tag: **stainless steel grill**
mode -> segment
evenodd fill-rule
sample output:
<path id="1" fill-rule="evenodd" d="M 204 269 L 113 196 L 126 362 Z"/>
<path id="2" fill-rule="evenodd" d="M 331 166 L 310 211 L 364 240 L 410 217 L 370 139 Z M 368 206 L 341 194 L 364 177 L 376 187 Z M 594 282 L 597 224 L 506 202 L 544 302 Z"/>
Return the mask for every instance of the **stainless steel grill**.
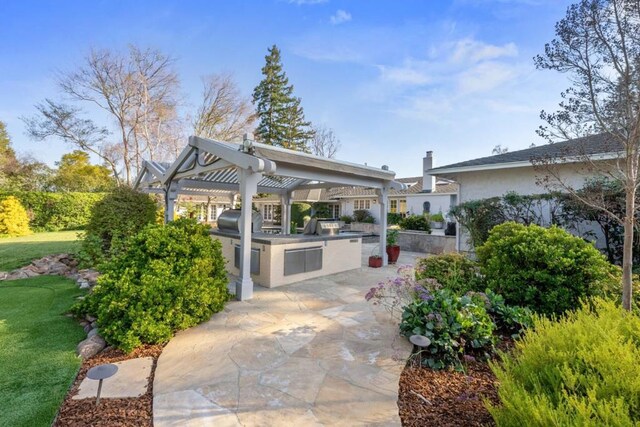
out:
<path id="1" fill-rule="evenodd" d="M 329 235 L 331 236 L 339 234 L 340 226 L 339 222 L 332 220 L 311 218 L 305 227 L 303 233 L 306 235 Z"/>
<path id="2" fill-rule="evenodd" d="M 234 233 L 239 233 L 240 231 L 241 209 L 228 209 L 220 214 L 217 220 L 218 229 L 221 231 L 233 232 Z M 252 224 L 251 229 L 252 233 L 260 232 L 262 228 L 263 220 L 262 216 L 259 212 L 252 211 Z"/>

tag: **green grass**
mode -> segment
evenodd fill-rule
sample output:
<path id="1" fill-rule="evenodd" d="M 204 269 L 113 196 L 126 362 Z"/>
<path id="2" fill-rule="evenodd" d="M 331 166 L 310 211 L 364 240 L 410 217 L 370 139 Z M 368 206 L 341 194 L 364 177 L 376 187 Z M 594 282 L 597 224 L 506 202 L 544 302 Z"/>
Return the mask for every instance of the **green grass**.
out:
<path id="1" fill-rule="evenodd" d="M 42 276 L 28 279 L 0 282 L 0 426 L 49 426 L 75 377 L 81 361 L 75 354 L 75 347 L 84 337 L 84 331 L 74 320 L 63 315 L 73 303 L 76 297 L 84 293 L 70 280 L 55 276 Z"/>
<path id="2" fill-rule="evenodd" d="M 0 271 L 9 271 L 27 265 L 33 260 L 47 255 L 61 253 L 75 253 L 79 248 L 79 243 L 77 240 L 78 231 L 63 231 L 61 232 L 49 232 L 37 233 L 26 236 L 7 238 L 0 239 Z"/>

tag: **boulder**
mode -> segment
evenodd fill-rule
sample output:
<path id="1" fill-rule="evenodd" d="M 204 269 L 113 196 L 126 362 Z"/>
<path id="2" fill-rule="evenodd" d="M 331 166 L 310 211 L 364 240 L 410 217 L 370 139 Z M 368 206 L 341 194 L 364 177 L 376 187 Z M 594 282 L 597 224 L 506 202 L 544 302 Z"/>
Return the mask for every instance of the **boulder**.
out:
<path id="1" fill-rule="evenodd" d="M 87 338 L 90 338 L 94 336 L 99 334 L 99 330 L 98 328 L 94 328 L 89 331 L 87 335 Z"/>
<path id="2" fill-rule="evenodd" d="M 80 342 L 77 347 L 76 352 L 79 356 L 85 359 L 92 357 L 96 355 L 106 347 L 106 342 L 101 336 L 96 334 Z"/>
<path id="3" fill-rule="evenodd" d="M 87 333 L 92 329 L 93 329 L 91 325 L 92 324 L 86 324 L 83 329 L 84 329 L 84 332 Z"/>

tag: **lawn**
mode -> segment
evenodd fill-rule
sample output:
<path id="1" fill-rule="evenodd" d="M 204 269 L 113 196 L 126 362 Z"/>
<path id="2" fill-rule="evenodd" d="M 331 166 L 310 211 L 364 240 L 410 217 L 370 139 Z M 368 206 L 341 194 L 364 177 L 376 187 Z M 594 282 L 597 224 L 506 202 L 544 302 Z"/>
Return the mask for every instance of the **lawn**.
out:
<path id="1" fill-rule="evenodd" d="M 79 243 L 77 240 L 78 231 L 64 231 L 60 232 L 49 232 L 37 233 L 27 236 L 8 238 L 0 238 L 0 271 L 9 271 L 27 265 L 33 260 L 50 254 L 75 252 L 79 247 Z"/>
<path id="2" fill-rule="evenodd" d="M 75 347 L 84 337 L 84 332 L 77 322 L 63 315 L 73 303 L 76 297 L 85 293 L 70 280 L 56 276 L 42 276 L 28 279 L 0 282 L 0 425 L 13 426 L 50 426 L 82 362 L 75 354 Z"/>

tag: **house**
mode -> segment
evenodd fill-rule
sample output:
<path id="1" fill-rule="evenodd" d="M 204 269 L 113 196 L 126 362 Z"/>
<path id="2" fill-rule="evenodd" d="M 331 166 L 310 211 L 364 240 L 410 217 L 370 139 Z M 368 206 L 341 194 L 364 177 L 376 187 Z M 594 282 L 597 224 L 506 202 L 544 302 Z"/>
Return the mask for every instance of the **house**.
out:
<path id="1" fill-rule="evenodd" d="M 432 151 L 428 151 L 423 159 L 423 176 L 395 179 L 408 187 L 403 190 L 390 189 L 388 212 L 403 215 L 409 215 L 440 212 L 446 215 L 451 207 L 456 204 L 458 187 L 456 183 L 444 178 L 436 178 L 426 172 L 433 168 L 434 159 Z M 293 191 L 293 202 L 313 205 L 317 203 L 326 204 L 330 217 L 337 218 L 344 215 L 352 216 L 356 210 L 367 210 L 378 224 L 380 220 L 380 214 L 377 208 L 378 198 L 375 188 L 355 187 L 341 187 L 297 190 Z M 200 221 L 214 223 L 221 212 L 236 205 L 238 201 L 237 194 L 229 192 L 223 192 L 207 197 L 199 196 L 180 196 L 180 206 L 177 213 L 184 215 L 191 210 Z M 254 206 L 262 215 L 266 227 L 278 224 L 278 213 L 281 199 L 276 195 L 259 195 L 253 199 Z"/>
<path id="2" fill-rule="evenodd" d="M 594 170 L 584 166 L 584 160 L 588 159 L 606 167 L 611 161 L 620 158 L 620 145 L 604 133 L 505 153 L 461 162 L 424 170 L 431 176 L 455 181 L 459 185 L 457 199 L 461 203 L 469 201 L 501 196 L 511 191 L 524 195 L 539 194 L 549 191 L 538 183 L 546 173 L 544 169 L 534 167 L 534 162 L 538 159 L 556 159 L 553 168 L 558 177 L 574 188 L 581 188 L 586 180 L 595 176 Z M 464 233 L 458 232 L 456 248 L 460 250 L 469 250 Z"/>

